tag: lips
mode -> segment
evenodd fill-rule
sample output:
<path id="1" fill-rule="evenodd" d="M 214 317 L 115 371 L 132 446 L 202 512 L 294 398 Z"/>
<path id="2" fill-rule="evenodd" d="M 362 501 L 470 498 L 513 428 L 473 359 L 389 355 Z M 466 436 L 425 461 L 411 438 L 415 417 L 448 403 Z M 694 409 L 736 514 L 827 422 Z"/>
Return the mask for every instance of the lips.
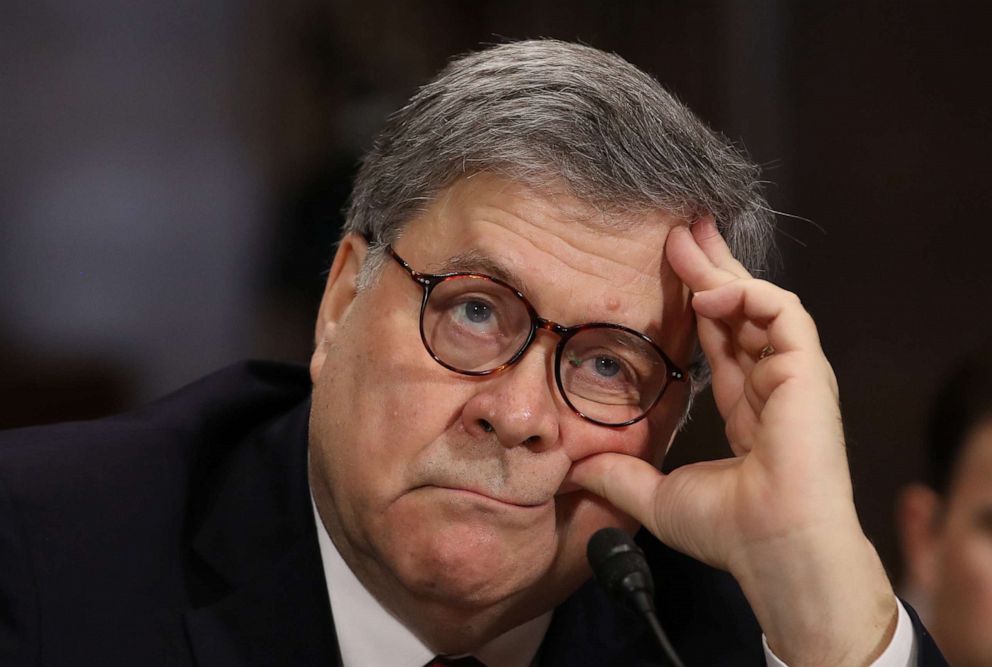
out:
<path id="1" fill-rule="evenodd" d="M 524 509 L 531 509 L 541 507 L 547 504 L 550 500 L 533 501 L 510 497 L 504 495 L 492 493 L 488 491 L 462 486 L 431 485 L 423 488 L 431 488 L 458 493 L 462 493 L 506 505 Z"/>
<path id="2" fill-rule="evenodd" d="M 499 451 L 494 453 L 472 447 L 471 443 L 452 453 L 447 447 L 433 447 L 408 470 L 406 489 L 434 489 L 464 494 L 464 501 L 471 501 L 470 496 L 478 496 L 476 503 L 486 501 L 512 508 L 529 509 L 551 507 L 572 462 L 558 449 L 547 455 L 537 456 L 518 447 L 513 451 Z"/>

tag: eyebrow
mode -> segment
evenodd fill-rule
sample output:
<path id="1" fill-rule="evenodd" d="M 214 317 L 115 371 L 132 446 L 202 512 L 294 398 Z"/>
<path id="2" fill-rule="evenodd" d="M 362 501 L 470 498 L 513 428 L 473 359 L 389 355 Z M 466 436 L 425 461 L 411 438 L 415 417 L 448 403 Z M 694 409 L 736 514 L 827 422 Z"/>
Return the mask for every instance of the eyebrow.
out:
<path id="1" fill-rule="evenodd" d="M 439 263 L 437 271 L 442 274 L 447 273 L 480 273 L 496 278 L 510 285 L 526 294 L 532 294 L 531 290 L 526 281 L 509 267 L 495 259 L 475 249 L 471 249 L 465 252 L 457 254 Z"/>
<path id="2" fill-rule="evenodd" d="M 509 267 L 481 251 L 475 248 L 456 254 L 436 264 L 436 274 L 455 273 L 475 273 L 484 274 L 502 281 L 517 289 L 530 299 L 534 293 L 523 277 L 516 273 Z M 629 323 L 617 323 L 639 332 L 644 333 L 657 343 L 660 338 L 661 329 L 648 333 L 649 327 L 636 327 Z"/>

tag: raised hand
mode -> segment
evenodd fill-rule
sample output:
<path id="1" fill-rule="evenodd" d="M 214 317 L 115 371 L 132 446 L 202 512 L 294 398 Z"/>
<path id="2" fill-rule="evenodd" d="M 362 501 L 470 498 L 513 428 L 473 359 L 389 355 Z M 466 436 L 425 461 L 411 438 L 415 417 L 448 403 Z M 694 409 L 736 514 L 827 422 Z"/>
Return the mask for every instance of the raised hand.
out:
<path id="1" fill-rule="evenodd" d="M 770 283 L 752 278 L 733 257 L 711 218 L 671 230 L 665 252 L 672 268 L 692 292 L 700 343 L 713 371 L 713 390 L 734 458 L 682 466 L 666 476 L 641 459 L 614 453 L 596 455 L 575 464 L 570 479 L 632 515 L 661 540 L 680 551 L 734 574 L 749 600 L 774 652 L 789 664 L 868 665 L 888 644 L 897 616 L 896 600 L 876 553 L 863 534 L 853 504 L 835 377 L 822 351 L 814 322 L 796 296 Z"/>

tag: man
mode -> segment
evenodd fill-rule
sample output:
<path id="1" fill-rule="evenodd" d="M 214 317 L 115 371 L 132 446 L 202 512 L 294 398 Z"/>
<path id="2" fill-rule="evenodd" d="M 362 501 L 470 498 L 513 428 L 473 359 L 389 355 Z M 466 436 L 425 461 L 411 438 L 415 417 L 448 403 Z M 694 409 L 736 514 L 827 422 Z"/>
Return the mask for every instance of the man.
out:
<path id="1" fill-rule="evenodd" d="M 749 274 L 762 268 L 770 228 L 755 169 L 645 75 L 618 57 L 576 45 L 539 41 L 508 44 L 456 60 L 391 119 L 364 162 L 318 315 L 309 382 L 292 368 L 255 364 L 227 370 L 135 414 L 100 422 L 13 433 L 3 449 L 3 650 L 29 664 L 176 664 L 424 665 L 437 655 L 470 656 L 489 665 L 662 664 L 641 623 L 613 607 L 588 580 L 585 543 L 602 526 L 634 530 L 638 523 L 689 559 L 646 539 L 659 580 L 661 616 L 687 664 L 867 665 L 880 658 L 890 664 L 941 664 L 925 632 L 897 601 L 853 508 L 834 379 L 810 319 L 794 296 Z M 699 340 L 736 458 L 680 468 L 666 478 L 657 467 L 708 370 L 694 354 Z"/>
<path id="2" fill-rule="evenodd" d="M 919 605 L 942 649 L 954 665 L 966 667 L 992 666 L 992 486 L 992 358 L 987 349 L 965 360 L 950 374 L 938 393 L 930 419 L 928 434 L 928 466 L 926 482 L 909 485 L 900 496 L 899 518 L 906 566 L 907 597 Z"/>

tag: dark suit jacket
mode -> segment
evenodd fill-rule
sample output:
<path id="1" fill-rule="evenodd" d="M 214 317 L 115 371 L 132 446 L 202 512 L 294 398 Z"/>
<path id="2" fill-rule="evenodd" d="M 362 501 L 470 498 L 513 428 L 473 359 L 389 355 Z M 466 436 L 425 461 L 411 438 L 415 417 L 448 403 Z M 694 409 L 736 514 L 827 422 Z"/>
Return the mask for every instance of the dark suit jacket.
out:
<path id="1" fill-rule="evenodd" d="M 304 368 L 255 361 L 226 369 L 138 411 L 102 420 L 16 430 L 0 435 L 0 665 L 129 666 L 335 665 L 339 661 L 306 480 L 306 450 L 310 384 Z M 759 629 L 733 579 L 647 539 L 642 541 L 655 569 L 662 622 L 687 665 L 764 665 Z M 541 667 L 572 665 L 663 665 L 640 620 L 610 604 L 590 582 L 557 610 L 540 654 Z M 944 664 L 924 628 L 913 618 L 921 644 L 921 666 Z"/>

